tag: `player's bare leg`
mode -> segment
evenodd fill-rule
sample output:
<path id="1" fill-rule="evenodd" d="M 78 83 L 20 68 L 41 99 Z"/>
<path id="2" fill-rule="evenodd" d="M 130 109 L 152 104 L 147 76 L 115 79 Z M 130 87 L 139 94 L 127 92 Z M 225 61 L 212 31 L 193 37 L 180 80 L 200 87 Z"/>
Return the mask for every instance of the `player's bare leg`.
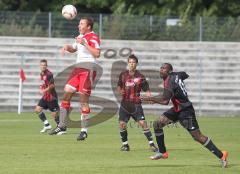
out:
<path id="1" fill-rule="evenodd" d="M 80 98 L 81 110 L 81 131 L 78 137 L 77 138 L 78 141 L 81 141 L 86 139 L 88 135 L 87 133 L 88 129 L 88 121 L 90 112 L 89 101 L 89 95 L 87 94 L 80 94 Z"/>
<path id="2" fill-rule="evenodd" d="M 226 151 L 220 151 L 215 145 L 210 138 L 202 134 L 200 130 L 195 130 L 193 131 L 189 131 L 189 132 L 193 138 L 195 140 L 204 146 L 211 152 L 220 159 L 221 164 L 223 168 L 227 167 L 227 165 L 228 161 L 227 163 L 228 152 Z"/>
<path id="3" fill-rule="evenodd" d="M 51 112 L 51 115 L 54 120 L 58 126 L 59 122 L 59 111 L 55 112 Z"/>
<path id="4" fill-rule="evenodd" d="M 46 132 L 46 131 L 51 129 L 52 128 L 47 119 L 43 111 L 43 108 L 37 105 L 35 108 L 35 111 L 38 116 L 43 123 L 44 125 L 43 129 L 39 132 L 42 133 Z"/>
<path id="5" fill-rule="evenodd" d="M 122 151 L 130 151 L 130 148 L 128 142 L 128 136 L 127 127 L 127 123 L 123 121 L 119 121 L 119 126 L 121 139 L 122 141 L 122 145 L 120 149 Z"/>
<path id="6" fill-rule="evenodd" d="M 146 121 L 145 120 L 142 120 L 138 121 L 138 124 L 142 127 L 143 131 L 144 134 L 148 141 L 150 148 L 153 152 L 157 152 L 158 150 L 158 149 L 155 145 L 153 141 L 152 134 L 148 126 Z"/>

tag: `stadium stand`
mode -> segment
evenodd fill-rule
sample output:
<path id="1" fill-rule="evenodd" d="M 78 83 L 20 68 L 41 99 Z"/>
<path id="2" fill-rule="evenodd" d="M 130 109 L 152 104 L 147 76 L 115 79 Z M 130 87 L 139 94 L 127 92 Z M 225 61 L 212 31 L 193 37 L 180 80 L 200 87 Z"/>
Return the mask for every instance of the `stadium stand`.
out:
<path id="1" fill-rule="evenodd" d="M 186 82 L 189 96 L 194 104 L 198 115 L 209 115 L 213 116 L 238 115 L 240 108 L 240 62 L 238 61 L 240 57 L 240 43 L 212 42 L 171 42 L 147 41 L 102 40 L 102 54 L 100 59 L 100 64 L 103 68 L 103 74 L 92 95 L 117 102 L 116 101 L 111 84 L 112 77 L 117 77 L 117 74 L 111 75 L 113 71 L 117 70 L 117 66 L 112 67 L 114 63 L 116 64 L 121 61 L 126 61 L 126 57 L 119 55 L 119 51 L 123 48 L 131 48 L 134 54 L 138 55 L 140 61 L 139 68 L 144 71 L 149 81 L 154 94 L 161 90 L 161 80 L 157 78 L 160 65 L 165 62 L 172 63 L 176 71 L 186 71 L 191 76 Z M 40 83 L 39 78 L 39 60 L 45 58 L 49 61 L 49 68 L 56 75 L 75 62 L 76 54 L 69 54 L 61 58 L 59 50 L 64 43 L 72 43 L 74 39 L 46 38 L 18 37 L 0 37 L 0 76 L 1 80 L 0 87 L 0 111 L 17 111 L 18 99 L 19 71 L 21 64 L 21 60 L 23 57 L 24 69 L 27 79 L 24 83 L 23 92 L 23 111 L 32 111 L 39 98 L 38 87 Z M 146 113 L 157 114 L 167 107 L 156 105 L 144 105 Z M 116 56 L 112 58 L 103 57 L 109 49 L 116 51 Z M 99 107 L 92 107 L 98 111 Z M 62 95 L 59 95 L 60 100 Z"/>

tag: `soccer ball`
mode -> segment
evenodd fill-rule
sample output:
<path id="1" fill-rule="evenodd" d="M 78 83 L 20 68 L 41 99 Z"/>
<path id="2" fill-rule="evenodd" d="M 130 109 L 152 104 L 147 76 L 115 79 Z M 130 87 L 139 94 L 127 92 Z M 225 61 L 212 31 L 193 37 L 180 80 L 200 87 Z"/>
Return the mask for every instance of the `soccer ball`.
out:
<path id="1" fill-rule="evenodd" d="M 76 10 L 75 6 L 71 5 L 65 5 L 62 9 L 62 13 L 63 17 L 67 19 L 67 20 L 71 20 L 75 18 L 77 14 L 77 10 Z"/>

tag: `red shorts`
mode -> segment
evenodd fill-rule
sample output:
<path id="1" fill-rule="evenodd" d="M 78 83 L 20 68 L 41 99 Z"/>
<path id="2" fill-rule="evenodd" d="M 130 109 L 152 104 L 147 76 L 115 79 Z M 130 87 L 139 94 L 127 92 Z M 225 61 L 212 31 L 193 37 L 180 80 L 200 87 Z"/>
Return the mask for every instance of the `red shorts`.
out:
<path id="1" fill-rule="evenodd" d="M 91 94 L 91 85 L 93 80 L 95 80 L 96 75 L 96 71 L 92 71 L 88 69 L 80 68 L 75 68 L 72 72 L 68 79 L 67 86 L 68 86 L 73 89 L 81 93 L 89 95 Z"/>

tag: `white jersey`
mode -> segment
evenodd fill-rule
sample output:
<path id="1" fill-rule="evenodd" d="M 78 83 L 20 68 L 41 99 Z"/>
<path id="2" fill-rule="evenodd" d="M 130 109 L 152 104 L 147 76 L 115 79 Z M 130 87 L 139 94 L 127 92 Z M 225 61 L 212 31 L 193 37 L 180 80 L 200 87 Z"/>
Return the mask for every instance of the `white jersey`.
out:
<path id="1" fill-rule="evenodd" d="M 77 58 L 76 63 L 86 62 L 93 63 L 97 63 L 97 61 L 95 57 L 91 54 L 85 46 L 76 42 L 72 44 L 72 47 L 77 50 Z M 100 41 L 98 36 L 92 31 L 93 32 L 88 33 L 84 35 L 77 36 L 83 38 L 86 43 L 90 46 L 94 48 L 100 49 Z"/>

